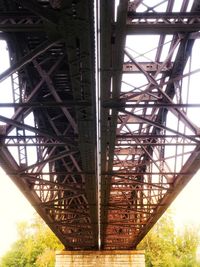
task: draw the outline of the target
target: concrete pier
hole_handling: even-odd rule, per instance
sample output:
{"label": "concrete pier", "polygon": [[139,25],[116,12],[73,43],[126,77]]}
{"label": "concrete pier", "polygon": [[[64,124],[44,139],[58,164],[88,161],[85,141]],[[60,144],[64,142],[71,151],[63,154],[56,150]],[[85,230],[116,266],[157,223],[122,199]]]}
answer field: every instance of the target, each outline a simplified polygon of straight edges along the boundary
{"label": "concrete pier", "polygon": [[56,262],[55,267],[107,267],[105,266],[112,267],[145,267],[145,255],[144,251],[61,251],[56,253]]}

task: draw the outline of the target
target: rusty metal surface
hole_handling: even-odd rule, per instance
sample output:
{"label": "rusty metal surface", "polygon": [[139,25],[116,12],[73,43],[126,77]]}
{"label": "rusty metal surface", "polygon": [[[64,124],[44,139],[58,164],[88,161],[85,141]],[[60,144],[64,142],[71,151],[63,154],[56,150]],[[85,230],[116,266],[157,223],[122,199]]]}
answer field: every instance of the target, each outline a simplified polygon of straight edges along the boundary
{"label": "rusty metal surface", "polygon": [[[183,0],[180,6],[176,0],[138,1],[121,0],[115,12],[115,0],[100,0],[100,8],[99,54],[95,54],[96,42],[95,29],[95,13],[93,1],[8,0],[0,0],[0,39],[7,41],[11,66],[0,75],[1,85],[8,78],[12,87],[13,99],[0,101],[0,164],[21,190],[65,246],[72,250],[95,250],[101,242],[101,250],[128,250],[135,247],[164,212],[173,200],[200,167],[200,135],[199,126],[191,110],[199,113],[200,103],[198,98],[193,101],[189,96],[195,93],[191,90],[190,81],[194,75],[199,76],[199,67],[192,70],[190,65],[193,48],[199,37],[200,23],[200,8],[199,1]],[[99,55],[100,91],[100,111],[97,106],[95,63]],[[11,110],[12,115],[5,115],[4,108]],[[100,122],[96,121],[96,112],[99,112]],[[100,151],[100,173],[97,165]],[[100,137],[97,130],[97,122],[100,126]],[[99,139],[101,148],[97,152]]]}
{"label": "rusty metal surface", "polygon": [[[32,204],[63,243],[67,247],[71,249],[93,249],[97,248],[96,182],[95,169],[95,111],[94,44],[94,18],[93,5],[91,1],[83,1],[66,5],[60,1],[10,1],[0,1],[0,13],[3,36],[7,42],[11,60],[11,67],[0,75],[1,82],[11,76],[14,100],[13,105],[14,109],[12,117],[1,116],[1,122],[5,122],[1,129],[1,165],[25,194]],[[68,104],[59,105],[66,100]]]}
{"label": "rusty metal surface", "polygon": [[[185,97],[186,92],[191,90],[184,85],[187,76],[192,76],[189,69],[185,75],[184,69],[190,57],[194,42],[194,34],[199,31],[198,23],[199,19],[199,6],[198,1],[184,1],[177,8],[177,1],[128,1],[120,1],[115,19],[111,14],[108,23],[102,3],[102,46],[108,49],[102,49],[102,126],[102,170],[102,210],[102,248],[107,249],[127,249],[134,248],[168,207],[178,193],[189,180],[199,167],[199,125],[193,124],[193,118],[188,115],[187,110],[191,108],[192,102]],[[109,36],[113,36],[112,43],[108,44]],[[124,19],[124,7],[128,10]],[[102,1],[105,6],[107,1]],[[109,26],[111,29],[108,33]]]}

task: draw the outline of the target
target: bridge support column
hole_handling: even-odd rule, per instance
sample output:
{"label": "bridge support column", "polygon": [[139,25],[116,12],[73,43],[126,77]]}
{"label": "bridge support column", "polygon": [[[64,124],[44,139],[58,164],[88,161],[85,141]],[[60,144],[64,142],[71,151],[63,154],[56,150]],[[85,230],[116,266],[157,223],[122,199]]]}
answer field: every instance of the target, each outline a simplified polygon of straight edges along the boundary
{"label": "bridge support column", "polygon": [[145,267],[145,260],[144,251],[62,251],[56,253],[56,262],[55,267],[110,267]]}

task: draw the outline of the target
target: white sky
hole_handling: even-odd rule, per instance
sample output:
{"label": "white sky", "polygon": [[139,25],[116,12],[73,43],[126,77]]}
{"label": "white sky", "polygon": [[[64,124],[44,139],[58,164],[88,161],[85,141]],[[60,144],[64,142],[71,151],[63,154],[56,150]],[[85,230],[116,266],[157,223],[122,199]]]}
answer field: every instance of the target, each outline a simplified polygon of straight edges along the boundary
{"label": "white sky", "polygon": [[172,204],[171,206],[174,211],[174,221],[177,228],[181,228],[185,225],[191,225],[200,226],[200,204],[199,206],[200,200],[200,190],[199,192],[200,186],[200,171],[197,172],[197,173],[186,186]]}
{"label": "white sky", "polygon": [[32,207],[9,177],[8,177],[0,167],[0,216],[1,214],[0,221],[0,256],[7,250],[9,249],[10,244],[16,240],[17,238],[16,223],[25,220],[27,221],[33,217],[34,210]]}

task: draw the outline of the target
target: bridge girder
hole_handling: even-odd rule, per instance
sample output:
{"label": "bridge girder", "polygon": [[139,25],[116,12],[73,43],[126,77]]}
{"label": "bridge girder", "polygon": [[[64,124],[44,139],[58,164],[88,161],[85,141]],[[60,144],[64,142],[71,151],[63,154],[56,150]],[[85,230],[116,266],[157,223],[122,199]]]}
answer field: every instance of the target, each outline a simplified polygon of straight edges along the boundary
{"label": "bridge girder", "polygon": [[[193,103],[185,96],[190,90],[189,86],[184,86],[185,80],[198,73],[198,70],[185,69],[190,58],[195,41],[199,39],[200,21],[200,6],[198,1],[194,1],[190,10],[188,8],[190,1],[184,1],[178,12],[174,12],[175,1],[158,1],[156,6],[149,6],[143,1],[136,1],[121,0],[115,14],[115,1],[100,0],[100,10],[99,25],[95,25],[95,11],[92,1],[60,1],[55,5],[50,1],[33,0],[29,1],[0,0],[0,39],[6,40],[9,50],[11,66],[0,75],[0,82],[10,79],[13,91],[13,101],[0,103],[0,121],[4,124],[0,125],[0,164],[29,200],[40,215],[68,249],[96,249],[101,240],[101,249],[132,249],[137,245],[199,168],[200,164],[199,158],[200,130],[187,111],[191,109],[199,110],[200,103]],[[146,36],[145,52],[136,52],[138,39]],[[153,50],[148,42],[151,34],[157,41],[156,46]],[[100,74],[100,100],[97,95],[97,74]],[[3,113],[3,108],[12,108],[12,116],[8,116]],[[96,55],[100,63],[97,70],[95,60]],[[101,145],[100,151],[96,151],[99,140]],[[97,121],[96,112],[99,112],[100,123]],[[155,52],[148,56],[149,49]],[[96,166],[100,155],[100,166]],[[97,129],[98,122],[100,126],[100,134]]]}

